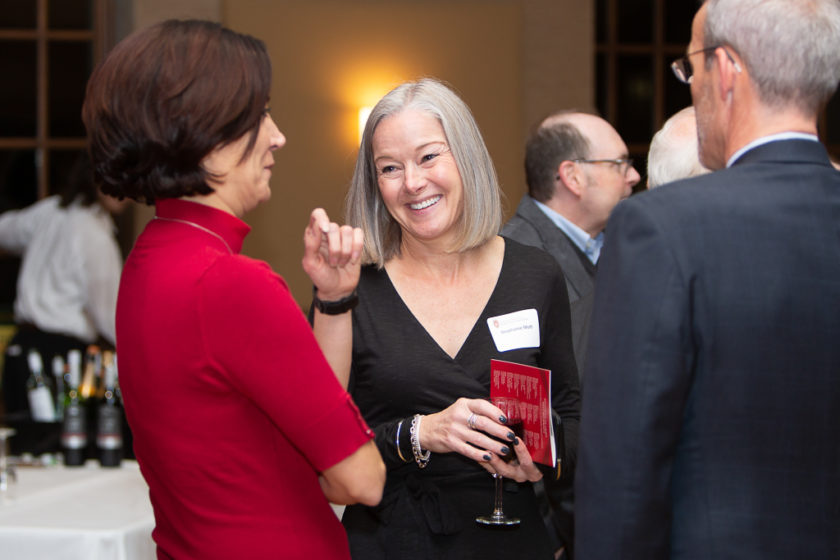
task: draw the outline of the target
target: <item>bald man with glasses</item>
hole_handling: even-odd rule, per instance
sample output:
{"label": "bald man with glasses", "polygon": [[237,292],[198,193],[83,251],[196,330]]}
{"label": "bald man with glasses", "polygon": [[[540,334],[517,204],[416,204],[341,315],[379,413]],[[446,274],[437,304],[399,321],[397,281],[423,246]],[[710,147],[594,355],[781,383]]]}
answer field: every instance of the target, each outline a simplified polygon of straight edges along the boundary
{"label": "bald man with glasses", "polygon": [[696,113],[700,162],[715,171],[651,190],[620,204],[611,216],[598,275],[586,367],[575,492],[577,553],[587,560],[692,560],[839,559],[840,553],[840,179],[817,135],[817,117],[837,88],[840,73],[840,3],[836,0],[707,0],[696,14],[686,55],[672,65],[677,78],[689,85]]}
{"label": "bald man with glasses", "polygon": [[606,223],[615,205],[629,196],[641,178],[628,155],[627,146],[618,133],[607,121],[593,114],[574,111],[560,111],[545,118],[532,133],[526,144],[525,167],[528,192],[521,200],[515,215],[503,228],[502,235],[525,244],[545,249],[558,261],[565,274],[571,309],[573,344],[579,375],[583,372],[584,358],[595,273],[603,242]]}

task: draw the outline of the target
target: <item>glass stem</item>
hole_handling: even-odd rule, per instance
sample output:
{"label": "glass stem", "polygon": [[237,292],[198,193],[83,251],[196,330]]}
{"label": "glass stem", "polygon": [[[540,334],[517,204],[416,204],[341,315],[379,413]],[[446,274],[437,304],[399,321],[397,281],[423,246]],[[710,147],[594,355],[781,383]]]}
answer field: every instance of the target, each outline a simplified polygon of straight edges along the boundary
{"label": "glass stem", "polygon": [[503,477],[498,474],[493,474],[495,486],[495,492],[493,516],[499,518],[504,516],[503,507],[503,482],[502,484]]}

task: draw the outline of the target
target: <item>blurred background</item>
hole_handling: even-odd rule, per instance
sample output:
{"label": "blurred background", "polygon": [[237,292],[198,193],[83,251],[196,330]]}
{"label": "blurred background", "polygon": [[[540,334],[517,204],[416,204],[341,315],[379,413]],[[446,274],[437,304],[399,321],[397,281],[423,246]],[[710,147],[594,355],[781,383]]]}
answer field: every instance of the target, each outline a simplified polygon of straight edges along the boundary
{"label": "blurred background", "polygon": [[[167,18],[199,18],[219,21],[232,29],[256,36],[267,44],[273,63],[272,114],[288,143],[276,156],[271,201],[244,217],[253,228],[242,252],[268,262],[286,278],[299,304],[307,309],[312,291],[300,266],[303,230],[311,209],[321,205],[335,218],[342,216],[344,195],[352,173],[364,109],[401,81],[432,75],[450,83],[472,108],[498,170],[505,195],[506,218],[512,214],[524,190],[523,142],[530,127],[549,112],[563,108],[595,109],[614,125],[627,143],[644,180],[649,139],[667,117],[690,103],[689,89],[670,75],[669,62],[684,54],[697,2],[655,0],[4,0],[0,16],[0,124],[0,211],[23,207],[58,190],[70,164],[85,144],[80,112],[87,77],[106,51],[129,32]],[[10,335],[18,259],[0,252],[0,343]],[[151,208],[137,206],[119,218],[119,237],[124,254],[153,213]],[[840,155],[840,104],[836,95],[820,122],[821,135],[834,156]]]}

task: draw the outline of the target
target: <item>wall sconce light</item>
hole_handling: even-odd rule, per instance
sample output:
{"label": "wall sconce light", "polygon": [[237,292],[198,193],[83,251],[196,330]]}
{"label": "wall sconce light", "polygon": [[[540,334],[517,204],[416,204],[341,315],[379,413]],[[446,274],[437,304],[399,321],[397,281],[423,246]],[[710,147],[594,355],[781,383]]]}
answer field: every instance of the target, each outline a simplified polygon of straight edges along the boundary
{"label": "wall sconce light", "polygon": [[358,140],[360,144],[361,142],[366,124],[366,123],[370,114],[373,108],[369,106],[359,107],[358,116]]}

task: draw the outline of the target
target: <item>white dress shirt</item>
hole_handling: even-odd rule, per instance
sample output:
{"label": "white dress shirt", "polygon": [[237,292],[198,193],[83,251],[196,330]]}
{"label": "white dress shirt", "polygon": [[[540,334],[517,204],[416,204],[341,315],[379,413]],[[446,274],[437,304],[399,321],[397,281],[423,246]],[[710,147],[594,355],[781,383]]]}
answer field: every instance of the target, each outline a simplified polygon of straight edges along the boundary
{"label": "white dress shirt", "polygon": [[69,335],[89,343],[94,342],[99,334],[113,344],[115,340],[115,306],[122,264],[121,255],[114,235],[115,227],[110,215],[98,204],[85,207],[76,202],[65,208],[59,208],[59,196],[51,196],[23,209],[5,212],[0,217],[0,247],[23,257],[17,285],[17,295],[14,305],[15,320],[20,324],[29,322],[44,331]]}
{"label": "white dress shirt", "polygon": [[563,216],[546,205],[534,199],[532,199],[540,210],[559,228],[569,237],[572,241],[586,256],[593,264],[597,264],[604,241],[604,236],[603,232],[599,233],[594,239],[586,232]]}

